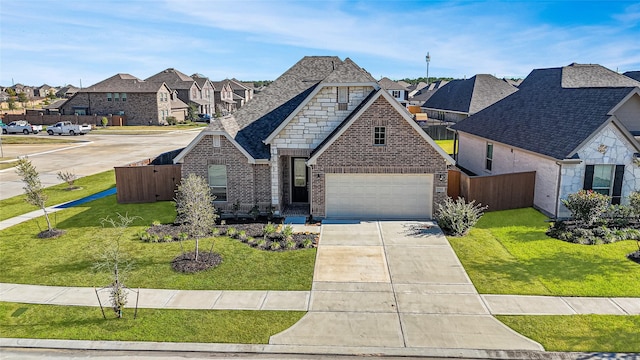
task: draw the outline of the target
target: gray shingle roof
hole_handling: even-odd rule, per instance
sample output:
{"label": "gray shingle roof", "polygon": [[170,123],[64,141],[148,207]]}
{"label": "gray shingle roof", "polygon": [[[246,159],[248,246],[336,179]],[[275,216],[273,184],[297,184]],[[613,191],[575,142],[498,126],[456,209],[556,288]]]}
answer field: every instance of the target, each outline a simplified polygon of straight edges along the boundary
{"label": "gray shingle roof", "polygon": [[637,86],[637,82],[635,80],[631,79],[599,65],[587,64],[578,64],[574,63],[562,68],[562,88],[605,87]]}
{"label": "gray shingle roof", "polygon": [[162,87],[163,83],[151,82],[144,81],[130,74],[116,74],[116,75],[83,89],[78,90],[78,92],[97,92],[101,93],[110,92],[143,93],[156,92]]}
{"label": "gray shingle roof", "polygon": [[[561,68],[538,69],[531,72],[519,87],[518,91],[481,111],[452,126],[453,129],[472,134],[491,140],[531,151],[558,159],[564,159],[570,157],[579,145],[588,138],[609,118],[608,112],[636,88],[622,85],[628,83],[623,79],[619,79],[622,75],[611,77],[605,71],[582,67],[569,66],[574,70],[564,71],[567,67]],[[598,72],[610,79],[610,87],[595,87],[573,88],[562,87],[563,82],[573,87],[580,82],[603,85],[603,81],[591,77]],[[636,81],[634,86],[640,86]]]}
{"label": "gray shingle roof", "polygon": [[427,108],[455,111],[464,113],[473,114],[517,91],[516,88],[499,79],[487,74],[478,74],[469,79],[463,80],[453,80],[447,83],[428,99],[423,106]]}
{"label": "gray shingle roof", "polygon": [[378,81],[378,83],[383,89],[388,90],[407,90],[407,88],[392,80],[386,77],[384,77]]}
{"label": "gray shingle roof", "polygon": [[375,79],[348,58],[343,61],[334,56],[306,56],[289,69],[258,94],[249,102],[232,115],[210,125],[209,130],[226,130],[244,148],[256,159],[270,159],[269,147],[262,142],[307,98],[320,83],[370,83],[375,84]]}
{"label": "gray shingle roof", "polygon": [[629,71],[622,74],[637,81],[640,81],[640,71]]}
{"label": "gray shingle roof", "polygon": [[160,83],[164,82],[170,89],[190,89],[193,84],[195,80],[187,75],[173,68],[168,68],[144,80],[150,82]]}

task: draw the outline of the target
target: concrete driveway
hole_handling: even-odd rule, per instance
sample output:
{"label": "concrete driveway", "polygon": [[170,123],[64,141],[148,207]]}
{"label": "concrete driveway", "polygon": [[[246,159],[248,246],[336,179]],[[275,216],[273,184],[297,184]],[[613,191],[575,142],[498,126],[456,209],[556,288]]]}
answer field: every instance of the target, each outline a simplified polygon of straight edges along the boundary
{"label": "concrete driveway", "polygon": [[383,222],[374,221],[349,224],[323,225],[318,249],[309,311],[296,325],[270,338],[270,344],[318,346],[419,348],[530,350],[543,350],[541,345],[513,331],[491,316],[483,301],[475,289],[450,245],[438,227],[429,222]]}
{"label": "concrete driveway", "polygon": [[[5,157],[28,156],[39,172],[42,183],[45,187],[62,183],[57,177],[57,172],[61,170],[70,171],[81,177],[109,170],[116,166],[122,166],[132,162],[154,157],[164,152],[184,147],[203,129],[201,128],[190,130],[185,130],[145,135],[97,135],[91,134],[73,137],[64,136],[65,139],[79,140],[83,142],[68,144],[14,145],[3,145],[3,152]],[[0,199],[5,199],[23,193],[22,184],[14,168],[0,170]],[[45,133],[28,136],[49,137]]]}

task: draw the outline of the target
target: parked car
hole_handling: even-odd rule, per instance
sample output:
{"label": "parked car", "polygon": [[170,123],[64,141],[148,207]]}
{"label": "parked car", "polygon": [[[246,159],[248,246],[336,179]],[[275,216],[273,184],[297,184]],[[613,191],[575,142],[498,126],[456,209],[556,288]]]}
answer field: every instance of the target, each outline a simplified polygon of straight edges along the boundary
{"label": "parked car", "polygon": [[25,121],[15,121],[6,125],[2,124],[2,133],[5,134],[18,133],[22,133],[26,135],[31,133],[36,134],[42,130],[42,125],[32,125]]}
{"label": "parked car", "polygon": [[211,119],[211,115],[209,114],[198,114],[198,119],[197,117],[196,121],[201,122],[205,122],[210,123]]}
{"label": "parked car", "polygon": [[72,135],[79,135],[77,134],[84,135],[91,131],[91,125],[79,125],[73,124],[68,121],[63,121],[57,123],[54,125],[47,127],[47,133],[50,135],[58,134],[59,135],[65,134]]}

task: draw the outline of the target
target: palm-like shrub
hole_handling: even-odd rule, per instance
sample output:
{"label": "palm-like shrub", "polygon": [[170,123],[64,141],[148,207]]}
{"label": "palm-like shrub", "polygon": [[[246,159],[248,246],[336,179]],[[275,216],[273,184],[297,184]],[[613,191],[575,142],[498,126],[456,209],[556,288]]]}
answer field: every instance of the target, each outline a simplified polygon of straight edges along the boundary
{"label": "palm-like shrub", "polygon": [[436,218],[441,229],[448,235],[459,236],[463,235],[478,222],[487,206],[481,206],[481,204],[475,204],[475,200],[467,203],[463,198],[458,197],[455,201],[449,197],[441,204],[437,204]]}

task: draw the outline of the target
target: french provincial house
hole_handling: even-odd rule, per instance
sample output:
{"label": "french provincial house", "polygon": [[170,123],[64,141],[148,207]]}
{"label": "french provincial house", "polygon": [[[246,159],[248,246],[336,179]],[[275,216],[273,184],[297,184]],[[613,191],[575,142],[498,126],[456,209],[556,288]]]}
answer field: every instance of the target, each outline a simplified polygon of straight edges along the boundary
{"label": "french provincial house", "polygon": [[461,79],[449,81],[430,96],[422,106],[422,111],[428,115],[429,119],[440,120],[444,122],[453,123],[460,121],[517,91],[515,87],[502,80],[498,79],[491,75],[485,74],[478,74],[469,79],[461,80]]}
{"label": "french provincial house", "polygon": [[310,56],[302,59],[235,113],[212,123],[195,138],[173,161],[182,164],[182,177],[194,173],[207,179],[216,198],[216,207],[229,211],[236,203],[244,213],[257,204],[261,210],[271,207],[279,214],[301,213],[318,218],[381,218],[424,219],[432,217],[434,206],[445,199],[447,194],[447,168],[455,162],[421,130],[404,107],[378,85],[375,79],[351,60],[330,56]]}
{"label": "french provincial house", "polygon": [[478,175],[536,171],[534,205],[547,214],[554,217],[566,217],[570,215],[560,200],[582,189],[591,190],[611,196],[614,204],[624,203],[631,192],[640,190],[640,145],[634,135],[640,135],[640,82],[614,72],[599,65],[572,64],[564,67],[533,70],[520,85],[518,91],[451,127],[458,135],[459,141],[457,159],[458,165]]}
{"label": "french provincial house", "polygon": [[170,89],[163,83],[145,81],[128,74],[118,74],[86,88],[80,89],[71,96],[59,109],[61,114],[95,115],[126,115],[128,125],[157,125],[166,124],[166,118],[171,115]]}

